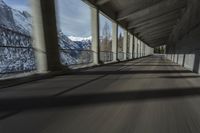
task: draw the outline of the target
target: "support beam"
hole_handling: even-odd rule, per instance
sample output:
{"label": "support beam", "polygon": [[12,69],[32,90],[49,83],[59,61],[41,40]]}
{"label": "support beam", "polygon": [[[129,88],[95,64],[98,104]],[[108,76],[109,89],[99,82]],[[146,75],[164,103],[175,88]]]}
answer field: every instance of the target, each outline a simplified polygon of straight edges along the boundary
{"label": "support beam", "polygon": [[143,37],[147,36],[147,37],[159,35],[169,34],[173,31],[169,30],[168,31],[158,32],[152,32],[148,33],[144,34],[146,33],[142,34],[138,34]]}
{"label": "support beam", "polygon": [[61,65],[60,61],[60,57],[59,50],[57,33],[56,20],[55,5],[54,0],[31,0],[32,9],[33,23],[33,36],[34,40],[33,45],[35,52],[37,68],[38,73],[45,73],[51,71],[59,71],[65,68]]}
{"label": "support beam", "polygon": [[[118,20],[122,20],[128,18],[130,15],[135,13],[136,12],[140,12],[138,11],[143,10],[150,7],[151,6],[156,5],[154,4],[161,3],[159,2],[163,0],[155,0],[153,1],[138,1],[134,2],[130,1],[130,4],[125,9],[118,13]],[[138,6],[135,6],[136,5]]]}
{"label": "support beam", "polygon": [[167,43],[162,41],[164,40],[158,40],[154,42],[152,42],[150,43],[152,47],[155,47],[160,46],[165,44]]}
{"label": "support beam", "polygon": [[150,40],[147,41],[150,43],[152,43],[160,41],[164,42],[167,38],[168,40],[168,36],[165,37],[155,38],[154,38]]}
{"label": "support beam", "polygon": [[157,21],[149,23],[146,23],[142,25],[135,26],[133,25],[128,27],[129,30],[134,29],[142,28],[147,27],[154,27],[160,25],[166,24],[172,22],[176,23],[177,22],[176,18],[172,18],[168,20]]}
{"label": "support beam", "polygon": [[129,44],[130,42],[129,49],[129,53],[130,55],[129,54],[130,59],[133,59],[133,48],[134,42],[134,38],[132,34],[130,34],[130,39]]}
{"label": "support beam", "polygon": [[136,31],[139,30],[152,29],[150,28],[162,27],[167,26],[165,27],[170,26],[172,26],[176,24],[177,22],[177,20],[173,20],[175,21],[168,21],[167,23],[167,21],[160,23],[154,23],[147,25],[142,26],[144,27],[139,27],[135,28]]}
{"label": "support beam", "polygon": [[166,38],[167,37],[168,39],[169,35],[170,34],[165,34],[163,35],[150,36],[144,38],[144,39],[149,41],[150,40],[154,40],[160,38]]}
{"label": "support beam", "polygon": [[111,0],[97,0],[97,5],[103,5],[109,2]]}
{"label": "support beam", "polygon": [[141,57],[143,57],[143,45],[144,45],[142,41],[141,42]]}
{"label": "support beam", "polygon": [[139,33],[137,32],[142,32],[140,33],[154,30],[166,29],[171,28],[172,29],[175,24],[174,22],[170,24],[165,24],[167,25],[163,24],[165,25],[160,25],[155,27],[151,27],[145,28],[135,29],[134,32]]}
{"label": "support beam", "polygon": [[92,30],[92,51],[94,52],[93,55],[93,64],[98,65],[100,60],[100,47],[99,43],[100,45],[99,38],[99,10],[95,8],[92,8],[91,6],[91,12],[92,24],[91,22]]}
{"label": "support beam", "polygon": [[139,44],[139,50],[140,52],[139,51],[140,55],[140,59],[142,56],[142,41],[140,39]]}
{"label": "support beam", "polygon": [[128,37],[128,31],[124,29],[124,35],[123,46],[124,60],[128,59],[127,58],[127,51]]}
{"label": "support beam", "polygon": [[164,22],[166,21],[175,19],[175,20],[180,17],[180,10],[176,10],[172,12],[169,12],[169,13],[154,17],[149,19],[145,19],[145,18],[133,21],[130,22],[128,28],[129,29],[135,28],[138,27],[142,27],[142,26],[154,23],[158,22],[156,23]]}
{"label": "support beam", "polygon": [[[148,31],[146,31],[147,33],[151,33],[152,31],[152,33],[157,31],[158,30],[162,30],[162,29],[163,28],[158,29],[160,28],[156,29],[152,29]],[[170,30],[172,31],[173,27],[166,27],[168,28],[164,28],[163,30]],[[142,32],[143,33],[144,33],[146,32],[145,31],[141,32],[138,32],[141,37]],[[142,37],[143,37],[143,36],[142,35]]]}
{"label": "support beam", "polygon": [[146,32],[140,33],[139,32],[139,36],[147,36],[151,35],[164,33],[168,33],[172,32],[172,28],[168,29],[164,29],[153,31]]}
{"label": "support beam", "polygon": [[166,40],[170,37],[167,35],[162,37],[157,38],[153,38],[148,40],[147,38],[147,40],[149,43],[156,42],[160,41],[165,42],[165,40]]}
{"label": "support beam", "polygon": [[158,16],[162,14],[169,13],[167,12],[173,11],[177,9],[179,9],[185,6],[186,5],[186,1],[185,0],[179,1],[181,0],[166,0],[168,1],[163,1],[159,3],[149,7],[143,10],[139,10],[139,11],[128,14],[119,14],[118,17],[118,21],[124,20],[125,19],[130,18],[134,20],[138,20],[136,19],[141,18],[143,17],[152,15],[154,16]]}
{"label": "support beam", "polygon": [[114,62],[117,61],[118,53],[118,49],[117,51],[118,47],[118,26],[116,22],[113,22],[112,25],[112,45],[113,59]]}
{"label": "support beam", "polygon": [[134,58],[138,58],[138,40],[134,35]]}

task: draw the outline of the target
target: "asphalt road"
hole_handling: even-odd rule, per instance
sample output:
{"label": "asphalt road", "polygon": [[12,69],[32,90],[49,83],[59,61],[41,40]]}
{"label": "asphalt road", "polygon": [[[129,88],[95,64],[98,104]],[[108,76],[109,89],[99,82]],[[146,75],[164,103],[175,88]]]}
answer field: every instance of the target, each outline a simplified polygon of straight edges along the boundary
{"label": "asphalt road", "polygon": [[0,90],[0,133],[200,133],[200,76],[193,73],[173,63],[158,56],[153,56],[129,62],[95,68],[70,75],[64,76],[60,76],[50,79],[42,80]]}

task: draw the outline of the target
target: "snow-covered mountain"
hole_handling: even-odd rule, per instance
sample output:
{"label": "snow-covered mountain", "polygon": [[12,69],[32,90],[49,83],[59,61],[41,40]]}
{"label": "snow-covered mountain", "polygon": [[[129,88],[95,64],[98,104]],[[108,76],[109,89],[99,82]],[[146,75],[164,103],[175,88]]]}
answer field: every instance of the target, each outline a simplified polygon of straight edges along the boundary
{"label": "snow-covered mountain", "polygon": [[23,33],[27,35],[31,35],[30,34],[32,30],[32,25],[31,16],[28,12],[24,11],[20,11],[15,9],[13,9],[6,4],[3,0],[0,0],[0,26],[2,26],[12,30],[17,31],[21,33]]}
{"label": "snow-covered mountain", "polygon": [[[3,0],[0,0],[0,26],[2,26],[15,31],[28,35],[31,35],[32,29],[32,21],[31,16],[28,12],[24,11],[16,10],[18,9],[13,9],[6,4]],[[62,31],[59,31],[58,34],[58,36],[62,44],[61,45],[62,48],[77,49],[81,49],[85,48],[86,43],[88,43],[88,47],[87,45],[88,48],[90,44],[91,46],[91,37],[86,38],[80,37],[76,37],[72,36],[66,37],[68,36],[64,35]],[[83,45],[82,47],[80,42],[83,42],[84,47]],[[75,43],[78,42],[78,44]]]}
{"label": "snow-covered mountain", "polygon": [[[13,48],[9,48],[1,47],[2,46],[16,46],[18,47],[31,46],[31,39],[27,36],[30,36],[32,31],[32,20],[31,16],[28,12],[15,9],[14,9],[9,6],[2,0],[0,0],[0,69],[0,73],[9,72],[23,71],[35,69],[35,65],[34,56],[33,50],[29,49]],[[87,38],[75,37],[70,36],[72,37],[65,36],[63,32],[59,31],[58,33],[59,41],[59,45],[61,50],[60,54],[61,56],[61,60],[63,64],[77,64],[86,62],[90,61],[90,57],[93,54],[87,51],[85,53],[85,50],[90,50],[91,48],[91,37]],[[83,59],[83,57],[85,58],[87,59]]]}
{"label": "snow-covered mountain", "polygon": [[72,36],[68,36],[70,40],[75,41],[87,41],[92,39],[91,35],[90,37],[78,37]]}

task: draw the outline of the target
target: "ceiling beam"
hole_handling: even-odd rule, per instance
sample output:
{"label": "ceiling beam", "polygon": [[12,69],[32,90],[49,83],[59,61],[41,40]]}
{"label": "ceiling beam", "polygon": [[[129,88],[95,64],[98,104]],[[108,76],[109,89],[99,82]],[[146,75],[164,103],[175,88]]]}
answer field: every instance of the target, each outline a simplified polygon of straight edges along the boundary
{"label": "ceiling beam", "polygon": [[165,36],[169,36],[169,34],[156,34],[148,36],[143,36],[143,37],[145,40],[151,38],[155,38]]}
{"label": "ceiling beam", "polygon": [[160,29],[162,30],[151,31],[149,32],[139,33],[140,36],[147,36],[153,34],[160,34],[164,32],[172,32],[172,29]]}
{"label": "ceiling beam", "polygon": [[117,18],[118,21],[125,20],[123,19],[131,18],[135,20],[139,18],[151,15],[158,16],[161,14],[163,14],[174,10],[177,9],[184,7],[186,5],[186,1],[184,0],[165,0],[167,1],[163,1],[156,4],[152,6],[145,8],[145,9],[134,12],[128,14],[124,14],[120,13],[119,14]]}
{"label": "ceiling beam", "polygon": [[160,39],[153,41],[151,41],[150,44],[153,48],[154,47],[158,45],[162,45],[167,44],[168,41],[167,38],[162,38],[164,39]]}
{"label": "ceiling beam", "polygon": [[131,23],[128,25],[128,29],[134,29],[139,27],[143,27],[149,25],[156,25],[169,22],[173,21],[177,21],[177,17],[178,19],[180,15],[178,14],[174,14],[174,15],[166,17],[158,18],[144,22],[139,24],[135,25],[135,23]]}
{"label": "ceiling beam", "polygon": [[168,38],[166,37],[167,38],[162,38],[155,40],[149,41],[149,44],[154,47],[154,46],[160,44],[158,45],[166,44],[168,42]]}
{"label": "ceiling beam", "polygon": [[[134,1],[129,3],[132,3],[127,6],[129,7],[127,7],[123,10],[121,10],[118,14],[118,16],[119,20],[123,20],[124,19],[130,15],[136,12],[140,12],[138,11],[143,10],[149,7],[161,2],[163,0],[156,0],[152,1],[149,0],[145,1]],[[138,6],[135,6],[136,5]]]}
{"label": "ceiling beam", "polygon": [[158,43],[153,43],[150,45],[154,48],[160,46],[166,45],[166,43],[162,44],[164,43],[160,42]]}
{"label": "ceiling beam", "polygon": [[96,4],[97,2],[97,5],[101,6],[99,5],[103,5],[109,2],[111,0],[97,0]]}
{"label": "ceiling beam", "polygon": [[174,15],[180,14],[180,10],[179,9],[175,9],[177,10],[172,11],[159,15],[153,16],[149,16],[143,17],[139,19],[135,20],[131,20],[129,21],[129,25],[140,25],[141,24],[149,21],[150,22],[155,20],[156,21],[160,19],[163,19],[165,17],[176,16]]}
{"label": "ceiling beam", "polygon": [[164,37],[162,38],[153,40],[149,41],[148,40],[149,44],[161,44],[162,43],[163,44],[167,42],[168,42],[168,37]]}
{"label": "ceiling beam", "polygon": [[166,27],[170,26],[174,27],[172,26],[176,24],[176,21],[170,21],[165,23],[155,24],[149,25],[137,28],[133,31],[137,31],[135,32],[139,31],[143,31],[154,28],[159,27]]}
{"label": "ceiling beam", "polygon": [[146,36],[158,34],[162,34],[172,32],[172,30],[170,29],[165,29],[163,30],[156,31],[154,32],[148,32],[138,34],[141,36]]}
{"label": "ceiling beam", "polygon": [[158,39],[163,38],[169,37],[169,35],[164,35],[160,36],[156,36],[148,37],[144,38],[145,40],[150,41]]}
{"label": "ceiling beam", "polygon": [[159,30],[173,29],[173,25],[162,25],[160,26],[154,27],[146,29],[136,30],[138,29],[134,30],[134,33],[139,33],[152,32]]}

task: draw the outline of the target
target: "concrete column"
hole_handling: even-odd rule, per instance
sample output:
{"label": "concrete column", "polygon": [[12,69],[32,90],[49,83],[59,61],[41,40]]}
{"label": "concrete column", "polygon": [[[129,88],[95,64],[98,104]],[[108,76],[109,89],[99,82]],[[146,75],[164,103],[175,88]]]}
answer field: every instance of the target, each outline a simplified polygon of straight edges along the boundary
{"label": "concrete column", "polygon": [[177,54],[177,64],[179,64],[180,60],[180,54]]}
{"label": "concrete column", "polygon": [[137,39],[137,58],[140,58],[140,41],[141,40]]}
{"label": "concrete column", "polygon": [[137,58],[140,58],[140,41],[141,40],[137,39],[138,40],[137,43]]}
{"label": "concrete column", "polygon": [[137,48],[138,44],[138,41],[136,37],[134,35],[134,58],[137,58],[137,52],[138,46]]}
{"label": "concrete column", "polygon": [[182,66],[185,67],[185,62],[186,54],[183,54],[183,57]]}
{"label": "concrete column", "polygon": [[143,57],[143,42],[141,40],[141,57]]}
{"label": "concrete column", "polygon": [[140,57],[142,57],[142,43],[140,39]]}
{"label": "concrete column", "polygon": [[134,42],[134,38],[132,34],[130,34],[130,48],[129,46],[130,59],[133,59],[133,48]]}
{"label": "concrete column", "polygon": [[141,40],[139,40],[139,57],[141,58],[142,57],[141,54],[142,50],[141,49]]}
{"label": "concrete column", "polygon": [[123,47],[124,56],[124,60],[127,60],[127,50],[128,36],[128,31],[126,30],[124,30],[124,34]]}
{"label": "concrete column", "polygon": [[144,57],[144,44],[145,43],[141,42],[141,48],[142,49],[141,52],[142,50],[141,54],[142,52],[142,57]]}
{"label": "concrete column", "polygon": [[99,38],[99,10],[95,8],[91,7],[91,16],[92,20],[91,24],[92,28],[92,51],[94,52],[93,55],[93,63],[96,65],[98,65],[100,60],[100,47],[99,43],[100,45]]}
{"label": "concrete column", "polygon": [[113,61],[117,61],[118,53],[118,26],[116,22],[113,22],[112,25],[112,47],[113,57]]}
{"label": "concrete column", "polygon": [[141,57],[143,57],[143,42],[141,40]]}
{"label": "concrete column", "polygon": [[56,20],[55,5],[54,0],[31,0],[32,9],[33,23],[33,47],[35,50],[37,69],[38,73],[45,73],[49,71],[57,71],[62,69],[62,64],[61,66],[60,59],[59,50],[57,33]]}
{"label": "concrete column", "polygon": [[195,55],[194,63],[193,68],[193,72],[198,73],[200,72],[199,68],[200,70],[200,53],[198,52],[196,52]]}

